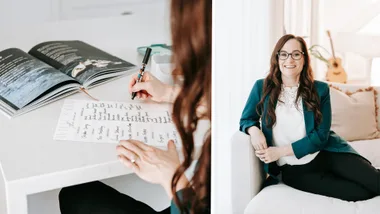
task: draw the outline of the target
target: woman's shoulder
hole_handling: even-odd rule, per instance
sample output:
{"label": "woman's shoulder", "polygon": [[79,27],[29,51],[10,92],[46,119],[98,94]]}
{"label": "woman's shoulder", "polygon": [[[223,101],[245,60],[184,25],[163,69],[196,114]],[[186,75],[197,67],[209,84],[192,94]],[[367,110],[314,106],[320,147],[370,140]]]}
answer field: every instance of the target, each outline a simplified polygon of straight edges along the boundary
{"label": "woman's shoulder", "polygon": [[327,94],[328,92],[329,94],[329,84],[325,82],[317,80],[314,80],[314,84],[318,94],[321,96],[323,96]]}
{"label": "woman's shoulder", "polygon": [[254,84],[252,88],[251,95],[253,94],[261,96],[260,95],[262,94],[264,85],[264,79],[257,79]]}
{"label": "woman's shoulder", "polygon": [[259,78],[261,79],[257,79],[256,82],[257,83],[263,84],[265,79],[263,78]]}
{"label": "woman's shoulder", "polygon": [[329,87],[328,83],[327,83],[323,81],[318,80],[314,80],[314,85],[318,87],[325,87],[323,88]]}
{"label": "woman's shoulder", "polygon": [[256,80],[254,84],[254,86],[258,87],[258,88],[262,89],[262,88],[264,84],[264,80],[266,80],[262,78],[257,80]]}

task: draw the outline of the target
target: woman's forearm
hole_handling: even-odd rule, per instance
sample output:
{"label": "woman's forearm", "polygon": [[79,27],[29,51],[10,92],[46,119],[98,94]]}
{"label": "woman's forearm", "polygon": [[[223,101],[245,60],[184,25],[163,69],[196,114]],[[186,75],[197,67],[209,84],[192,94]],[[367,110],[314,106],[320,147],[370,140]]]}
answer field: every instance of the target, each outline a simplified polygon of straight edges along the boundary
{"label": "woman's forearm", "polygon": [[[189,182],[185,175],[182,175],[182,176],[179,180],[176,187],[176,191],[178,191],[187,187]],[[174,197],[173,196],[171,186],[171,181],[167,184],[169,185],[163,186],[170,200]]]}
{"label": "woman's forearm", "polygon": [[173,103],[174,103],[175,100],[179,93],[181,89],[181,87],[180,86],[172,85],[167,85],[166,92],[164,97],[162,101],[164,102]]}
{"label": "woman's forearm", "polygon": [[[180,86],[172,85],[167,85],[166,91],[165,95],[162,100],[163,102],[174,103],[174,102],[181,90],[181,88]],[[196,109],[196,113],[199,118],[203,118],[207,112],[207,104],[202,98],[199,103]]]}
{"label": "woman's forearm", "polygon": [[250,126],[252,127],[249,127],[247,131],[249,134],[249,135],[253,135],[251,134],[253,133],[259,130],[260,129],[255,126]]}
{"label": "woman's forearm", "polygon": [[280,147],[281,151],[281,155],[282,157],[289,156],[294,156],[294,152],[292,146],[290,145],[292,144]]}

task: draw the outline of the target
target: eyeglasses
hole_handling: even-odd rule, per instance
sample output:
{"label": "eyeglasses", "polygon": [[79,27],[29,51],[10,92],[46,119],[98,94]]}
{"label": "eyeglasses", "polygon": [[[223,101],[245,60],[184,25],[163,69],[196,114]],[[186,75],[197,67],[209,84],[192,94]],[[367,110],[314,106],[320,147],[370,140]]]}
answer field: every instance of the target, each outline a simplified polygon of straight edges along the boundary
{"label": "eyeglasses", "polygon": [[287,53],[286,51],[281,51],[277,53],[279,54],[277,54],[280,60],[284,60],[288,59],[289,55],[291,55],[291,57],[295,60],[299,60],[301,59],[303,54],[305,53],[297,50],[296,50],[291,53]]}

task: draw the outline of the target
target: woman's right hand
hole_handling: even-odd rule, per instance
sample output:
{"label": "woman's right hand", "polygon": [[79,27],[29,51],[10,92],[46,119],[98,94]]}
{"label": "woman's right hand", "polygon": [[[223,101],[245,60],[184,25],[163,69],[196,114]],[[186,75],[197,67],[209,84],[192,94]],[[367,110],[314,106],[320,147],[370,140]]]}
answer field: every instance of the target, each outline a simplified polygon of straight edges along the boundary
{"label": "woman's right hand", "polygon": [[154,101],[159,102],[167,102],[169,97],[172,90],[171,86],[162,82],[159,80],[149,72],[145,72],[142,78],[142,82],[137,82],[138,78],[138,74],[133,75],[129,84],[129,91],[132,95],[132,92],[137,92],[136,97],[140,98],[141,99],[145,99],[149,98]]}
{"label": "woman's right hand", "polygon": [[253,126],[248,129],[249,136],[250,134],[251,143],[255,150],[255,151],[264,150],[262,149],[267,149],[267,146],[266,139],[263,133],[260,129],[255,126]]}

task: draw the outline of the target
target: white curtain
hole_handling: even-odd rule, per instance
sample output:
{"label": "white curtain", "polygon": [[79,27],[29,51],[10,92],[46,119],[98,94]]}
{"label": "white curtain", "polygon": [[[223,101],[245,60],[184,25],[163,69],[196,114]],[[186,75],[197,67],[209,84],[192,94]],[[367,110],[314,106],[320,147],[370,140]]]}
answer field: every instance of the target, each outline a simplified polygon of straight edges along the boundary
{"label": "white curtain", "polygon": [[311,14],[311,0],[285,0],[284,3],[284,24],[286,32],[287,33],[294,34],[298,36],[308,37],[310,36]]}
{"label": "white curtain", "polygon": [[[300,36],[304,38],[308,47],[317,44],[322,45],[322,38],[326,37],[326,33],[324,29],[323,22],[323,17],[321,8],[323,7],[324,0],[284,0],[284,28],[286,33],[295,35]],[[314,69],[315,79],[323,79],[324,77],[326,68],[323,62],[317,60],[313,57],[311,57],[312,68]]]}
{"label": "white curtain", "polygon": [[276,13],[279,7],[276,4],[277,0],[259,0],[255,1],[251,0],[241,0],[237,1],[223,0],[213,1],[213,75],[212,90],[213,94],[212,101],[212,132],[213,136],[212,161],[212,213],[232,213],[231,208],[230,170],[231,166],[230,152],[228,147],[230,138],[234,132],[238,131],[240,117],[251,88],[256,80],[265,76],[269,68],[269,58],[275,42],[283,32],[283,22],[278,20],[283,18]]}

